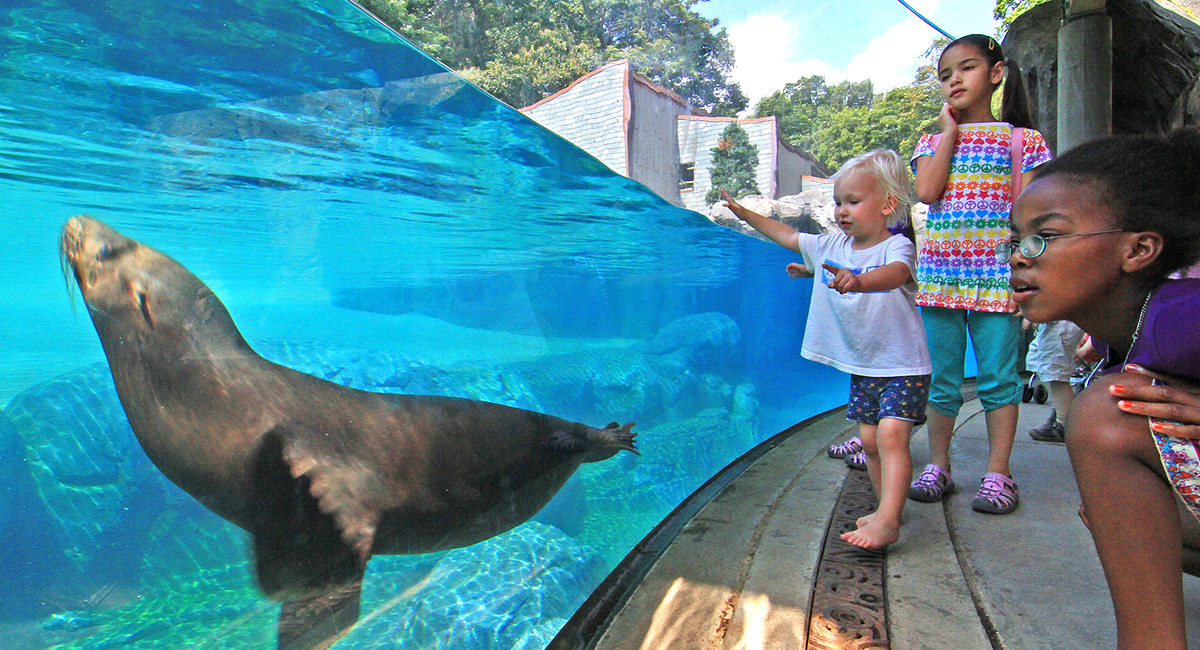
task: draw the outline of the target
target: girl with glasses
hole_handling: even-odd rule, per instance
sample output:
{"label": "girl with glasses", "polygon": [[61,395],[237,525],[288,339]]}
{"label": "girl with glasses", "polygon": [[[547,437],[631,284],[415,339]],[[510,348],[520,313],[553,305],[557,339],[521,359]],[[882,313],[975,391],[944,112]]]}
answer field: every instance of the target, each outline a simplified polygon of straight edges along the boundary
{"label": "girl with glasses", "polygon": [[[1195,388],[1200,379],[1200,279],[1168,279],[1172,273],[1200,261],[1200,133],[1191,130],[1160,136],[1110,138],[1085,144],[1046,164],[1015,205],[1011,238],[997,249],[1009,261],[1015,301],[1029,321],[1071,320],[1087,332],[1103,357],[1102,374],[1074,399],[1066,427],[1066,440],[1083,503],[1082,513],[1091,531],[1109,585],[1117,619],[1118,648],[1186,649],[1181,567],[1186,530],[1195,530],[1200,504],[1200,398]],[[1152,416],[1169,415],[1183,423],[1164,422]],[[1165,380],[1169,386],[1150,386],[1155,380]],[[1200,540],[1186,539],[1190,548]]]}

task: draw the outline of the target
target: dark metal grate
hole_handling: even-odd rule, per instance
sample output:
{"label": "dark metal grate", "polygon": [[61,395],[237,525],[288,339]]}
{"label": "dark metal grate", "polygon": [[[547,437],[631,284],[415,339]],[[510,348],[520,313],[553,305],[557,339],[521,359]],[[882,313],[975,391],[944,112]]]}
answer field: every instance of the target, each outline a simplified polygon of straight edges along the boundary
{"label": "dark metal grate", "polygon": [[873,511],[877,503],[866,471],[850,470],[832,514],[815,578],[812,595],[807,648],[814,650],[836,649],[849,650],[890,647],[887,630],[885,586],[886,552],[864,550],[844,542],[840,537],[842,533],[856,528],[856,519]]}

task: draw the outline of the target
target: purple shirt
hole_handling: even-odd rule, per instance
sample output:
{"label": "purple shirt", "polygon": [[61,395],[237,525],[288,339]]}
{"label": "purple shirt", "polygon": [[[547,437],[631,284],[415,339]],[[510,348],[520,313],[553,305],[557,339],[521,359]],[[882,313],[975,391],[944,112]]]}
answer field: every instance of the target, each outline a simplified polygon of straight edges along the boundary
{"label": "purple shirt", "polygon": [[1167,281],[1155,290],[1148,306],[1140,334],[1133,345],[1127,360],[1116,358],[1115,351],[1102,341],[1092,339],[1097,349],[1105,358],[1101,366],[1105,372],[1121,371],[1125,363],[1138,364],[1150,370],[1200,382],[1200,310],[1200,278]]}

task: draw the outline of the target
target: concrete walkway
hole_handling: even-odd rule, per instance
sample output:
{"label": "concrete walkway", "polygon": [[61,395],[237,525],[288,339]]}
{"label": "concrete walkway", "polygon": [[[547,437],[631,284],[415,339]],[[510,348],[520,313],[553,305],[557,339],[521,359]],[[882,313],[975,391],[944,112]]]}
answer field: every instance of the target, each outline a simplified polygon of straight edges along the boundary
{"label": "concrete walkway", "polygon": [[[827,444],[853,434],[842,410],[806,426],[751,463],[693,514],[686,514],[662,552],[624,593],[607,594],[611,606],[593,633],[550,648],[733,650],[890,647],[899,650],[972,650],[1115,647],[1115,625],[1105,582],[1089,535],[1076,515],[1079,500],[1064,445],[1032,441],[1025,432],[1047,420],[1050,406],[1023,405],[1012,465],[1021,493],[1021,508],[1007,517],[976,513],[969,508],[986,460],[987,441],[980,404],[975,400],[964,406],[952,452],[957,491],[942,504],[907,503],[901,540],[884,557],[845,546],[835,535],[872,503],[854,496],[852,486],[866,475],[824,455]],[[916,431],[912,446],[916,472],[929,458],[923,426]],[[1200,618],[1200,579],[1184,576],[1190,610]],[[1188,629],[1193,648],[1200,649],[1200,620],[1192,620]]]}

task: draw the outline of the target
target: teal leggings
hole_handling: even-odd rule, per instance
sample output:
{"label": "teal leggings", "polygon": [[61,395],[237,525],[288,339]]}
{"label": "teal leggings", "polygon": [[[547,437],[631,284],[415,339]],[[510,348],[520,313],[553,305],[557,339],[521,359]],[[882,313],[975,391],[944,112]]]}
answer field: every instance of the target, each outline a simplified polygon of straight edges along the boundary
{"label": "teal leggings", "polygon": [[991,410],[1020,402],[1022,388],[1018,371],[1018,355],[1020,340],[1020,319],[1010,314],[951,308],[922,306],[920,309],[927,337],[933,368],[929,399],[929,405],[944,416],[956,417],[963,403],[961,389],[964,379],[964,370],[967,342],[969,332],[978,366],[977,386],[978,396],[984,409]]}

